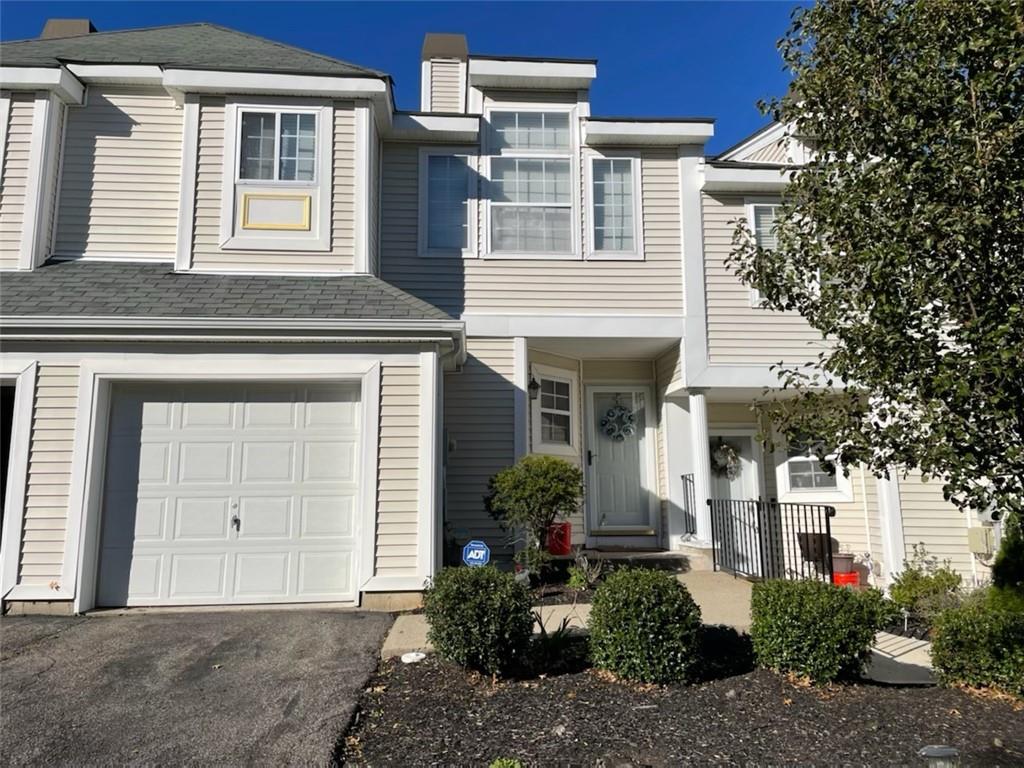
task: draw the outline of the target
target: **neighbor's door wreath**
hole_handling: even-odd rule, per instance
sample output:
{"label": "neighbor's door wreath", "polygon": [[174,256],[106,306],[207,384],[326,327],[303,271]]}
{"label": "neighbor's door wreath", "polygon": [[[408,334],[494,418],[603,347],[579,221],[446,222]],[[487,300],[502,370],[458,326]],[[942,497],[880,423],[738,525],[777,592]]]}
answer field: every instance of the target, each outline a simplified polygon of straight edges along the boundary
{"label": "neighbor's door wreath", "polygon": [[715,474],[733,480],[739,475],[741,468],[741,460],[738,451],[731,445],[721,438],[711,453],[711,467]]}

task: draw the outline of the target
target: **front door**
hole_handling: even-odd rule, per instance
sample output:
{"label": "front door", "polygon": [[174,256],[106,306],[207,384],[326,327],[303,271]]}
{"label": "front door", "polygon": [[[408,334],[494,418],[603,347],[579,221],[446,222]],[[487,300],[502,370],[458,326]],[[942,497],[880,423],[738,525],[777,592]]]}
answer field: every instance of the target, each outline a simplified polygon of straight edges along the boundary
{"label": "front door", "polygon": [[724,568],[752,576],[762,576],[762,529],[761,510],[757,502],[761,497],[754,435],[726,430],[716,432],[713,428],[710,435],[711,497],[717,502],[714,509],[716,546],[719,550],[719,559]]}
{"label": "front door", "polygon": [[651,393],[647,387],[592,386],[587,388],[588,398],[587,470],[588,490],[587,498],[588,532],[589,536],[655,536],[658,502],[654,472],[655,420]]}

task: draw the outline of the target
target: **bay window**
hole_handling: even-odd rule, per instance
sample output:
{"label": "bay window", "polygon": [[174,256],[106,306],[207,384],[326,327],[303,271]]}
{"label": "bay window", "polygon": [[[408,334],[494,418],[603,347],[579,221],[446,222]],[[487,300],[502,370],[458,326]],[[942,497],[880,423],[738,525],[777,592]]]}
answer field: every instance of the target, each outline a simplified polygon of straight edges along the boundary
{"label": "bay window", "polygon": [[489,115],[489,253],[496,254],[536,256],[566,256],[575,254],[573,170],[573,134],[569,111],[512,111],[491,111]]}

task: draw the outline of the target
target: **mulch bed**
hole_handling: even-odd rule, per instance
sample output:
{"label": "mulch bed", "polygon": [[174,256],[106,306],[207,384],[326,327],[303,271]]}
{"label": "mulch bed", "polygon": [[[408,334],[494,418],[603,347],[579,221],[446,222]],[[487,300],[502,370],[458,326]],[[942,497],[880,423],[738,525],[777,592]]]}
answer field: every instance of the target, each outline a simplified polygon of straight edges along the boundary
{"label": "mulch bed", "polygon": [[595,590],[591,589],[583,590],[571,590],[566,584],[553,584],[546,584],[535,587],[531,590],[534,605],[585,604],[592,603]]}
{"label": "mulch bed", "polygon": [[551,677],[497,682],[465,671],[432,657],[418,664],[385,663],[368,685],[351,728],[339,742],[338,761],[347,764],[487,767],[497,757],[516,757],[526,765],[623,766],[673,766],[685,764],[921,765],[917,750],[928,744],[948,744],[960,749],[964,766],[1024,765],[1024,707],[1005,700],[948,689],[842,685],[817,690],[762,670],[691,686],[640,686],[617,681],[593,670]]}

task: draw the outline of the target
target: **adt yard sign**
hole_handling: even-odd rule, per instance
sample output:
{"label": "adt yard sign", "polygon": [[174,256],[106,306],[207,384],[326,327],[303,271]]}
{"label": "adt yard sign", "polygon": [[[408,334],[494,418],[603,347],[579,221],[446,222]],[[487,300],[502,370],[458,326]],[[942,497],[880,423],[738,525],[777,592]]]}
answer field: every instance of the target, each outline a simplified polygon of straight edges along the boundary
{"label": "adt yard sign", "polygon": [[463,547],[462,558],[465,565],[472,567],[484,566],[488,564],[490,559],[490,549],[484,541],[474,540],[469,542]]}

